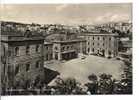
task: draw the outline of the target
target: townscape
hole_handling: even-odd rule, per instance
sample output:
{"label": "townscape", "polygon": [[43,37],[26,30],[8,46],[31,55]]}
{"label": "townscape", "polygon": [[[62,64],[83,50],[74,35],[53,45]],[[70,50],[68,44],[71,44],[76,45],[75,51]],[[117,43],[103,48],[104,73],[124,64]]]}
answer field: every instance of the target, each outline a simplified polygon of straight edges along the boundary
{"label": "townscape", "polygon": [[[101,92],[105,94],[122,93],[132,93],[132,52],[131,54],[132,46],[131,44],[132,40],[132,23],[124,22],[114,23],[110,23],[102,25],[96,26],[88,26],[84,25],[73,27],[75,26],[53,25],[46,25],[42,26],[38,24],[25,24],[13,22],[2,22],[1,26],[2,36],[1,44],[2,50],[2,54],[1,58],[3,66],[2,77],[2,85],[3,95],[22,94],[26,92],[26,94],[87,94],[87,91],[90,91],[91,94],[101,94]],[[64,80],[59,77],[56,80],[57,86],[48,86],[47,84],[58,75],[61,74],[57,71],[53,71],[44,66],[45,63],[46,65],[55,61],[68,61],[77,58],[86,59],[85,55],[89,55],[102,57],[106,59],[110,59],[114,58],[116,60],[120,60],[124,62],[126,66],[122,75],[122,79],[120,80],[113,79],[112,76],[106,73],[101,73],[99,81],[97,76],[93,73],[88,77],[91,82],[87,83],[83,86],[77,82],[77,80],[73,78],[66,79]],[[97,90],[99,84],[101,86],[102,90]],[[83,89],[85,86],[89,88],[85,92]],[[55,93],[50,93],[50,91],[54,92]],[[114,88],[115,90],[111,89]],[[77,65],[80,68],[81,67]]]}
{"label": "townscape", "polygon": [[132,21],[127,20],[125,21],[119,21],[117,22],[113,21],[100,24],[80,24],[76,25],[58,24],[44,24],[32,23],[30,24],[21,22],[11,21],[1,21],[1,91],[2,89],[1,95],[84,95],[117,94],[132,94]]}

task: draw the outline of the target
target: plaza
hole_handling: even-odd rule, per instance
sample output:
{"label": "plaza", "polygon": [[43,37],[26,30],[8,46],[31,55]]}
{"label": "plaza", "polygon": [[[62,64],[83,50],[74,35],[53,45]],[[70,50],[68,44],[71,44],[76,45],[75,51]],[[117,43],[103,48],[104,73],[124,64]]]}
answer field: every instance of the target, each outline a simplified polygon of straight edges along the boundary
{"label": "plaza", "polygon": [[[97,75],[98,76],[103,73],[111,74],[115,79],[120,79],[121,77],[122,72],[123,74],[123,69],[125,66],[125,65],[122,61],[118,60],[114,59],[116,58],[109,59],[105,58],[92,55],[84,55],[85,57],[83,60],[81,57],[67,61],[52,61],[48,63],[48,62],[43,63],[46,64],[43,66],[52,70],[58,71],[60,73],[60,77],[62,78],[66,78],[71,77],[77,79],[77,81],[78,81],[83,84],[88,82],[89,80],[88,81],[88,76],[92,74],[93,73]],[[53,84],[55,80],[51,80],[53,81],[49,83],[49,85],[53,85]]]}

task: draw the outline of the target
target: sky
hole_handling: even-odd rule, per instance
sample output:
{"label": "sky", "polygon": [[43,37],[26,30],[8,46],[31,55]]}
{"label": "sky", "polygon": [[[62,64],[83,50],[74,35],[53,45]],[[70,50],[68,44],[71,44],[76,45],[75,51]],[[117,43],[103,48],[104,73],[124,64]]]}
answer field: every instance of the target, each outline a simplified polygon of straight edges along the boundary
{"label": "sky", "polygon": [[66,24],[70,25],[83,24],[98,24],[110,22],[127,21],[127,20],[130,21],[132,20],[132,4],[130,3],[122,3],[116,4],[118,3],[113,4],[109,4],[105,3],[106,4],[5,4],[1,5],[0,9],[1,15],[1,20],[7,21],[11,21],[27,23],[49,24]]}

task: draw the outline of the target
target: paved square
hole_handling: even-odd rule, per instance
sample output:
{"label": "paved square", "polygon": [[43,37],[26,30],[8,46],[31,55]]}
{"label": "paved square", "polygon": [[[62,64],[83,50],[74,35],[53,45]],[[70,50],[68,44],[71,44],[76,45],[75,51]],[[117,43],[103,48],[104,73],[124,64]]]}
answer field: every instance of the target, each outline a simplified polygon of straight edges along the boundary
{"label": "paved square", "polygon": [[46,67],[59,72],[60,73],[60,77],[65,78],[70,77],[74,77],[76,79],[80,82],[84,84],[85,82],[86,84],[88,80],[89,81],[87,77],[91,74],[93,73],[97,75],[97,76],[101,74],[102,73],[104,73],[111,74],[114,78],[119,79],[121,78],[121,74],[123,73],[124,63],[121,61],[113,59],[109,59],[96,56],[90,55],[86,55],[86,58],[84,59],[79,58],[70,60],[68,61],[62,62],[64,63],[57,61],[52,62],[54,63],[45,64],[45,68]]}

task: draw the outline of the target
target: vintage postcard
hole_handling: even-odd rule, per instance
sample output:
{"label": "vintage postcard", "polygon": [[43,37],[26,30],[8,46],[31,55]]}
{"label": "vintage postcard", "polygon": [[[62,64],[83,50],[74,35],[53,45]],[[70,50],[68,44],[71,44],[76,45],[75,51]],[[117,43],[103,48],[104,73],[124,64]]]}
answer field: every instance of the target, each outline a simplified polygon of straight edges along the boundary
{"label": "vintage postcard", "polygon": [[1,28],[0,26],[1,34],[1,95],[5,96],[10,95],[94,95],[111,94],[109,95],[118,94],[132,94],[132,25],[132,3],[90,3],[88,4],[2,4],[0,9],[1,15]]}

